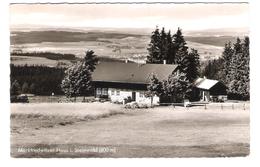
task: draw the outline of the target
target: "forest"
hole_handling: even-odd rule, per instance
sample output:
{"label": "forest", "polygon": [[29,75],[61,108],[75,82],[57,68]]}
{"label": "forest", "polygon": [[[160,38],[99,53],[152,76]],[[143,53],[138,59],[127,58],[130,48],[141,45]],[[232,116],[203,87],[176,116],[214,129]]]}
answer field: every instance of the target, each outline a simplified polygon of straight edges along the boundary
{"label": "forest", "polygon": [[26,65],[22,66],[18,66],[12,65],[10,66],[11,70],[11,95],[15,95],[23,93],[29,93],[39,95],[51,95],[52,93],[57,94],[63,94],[63,93],[60,86],[61,82],[64,77],[64,73],[65,69],[64,68],[60,68],[43,66],[28,66]]}
{"label": "forest", "polygon": [[226,84],[228,91],[229,99],[244,100],[250,100],[250,61],[249,46],[250,40],[249,42],[249,37],[244,37],[244,39],[237,38],[236,43],[226,42],[222,55],[219,59],[213,60],[207,62],[205,67],[202,71],[202,75],[206,76],[207,78],[219,80]]}
{"label": "forest", "polygon": [[11,56],[23,56],[38,57],[42,57],[53,60],[76,60],[76,56],[73,54],[63,54],[59,53],[47,52],[13,52],[12,51]]}

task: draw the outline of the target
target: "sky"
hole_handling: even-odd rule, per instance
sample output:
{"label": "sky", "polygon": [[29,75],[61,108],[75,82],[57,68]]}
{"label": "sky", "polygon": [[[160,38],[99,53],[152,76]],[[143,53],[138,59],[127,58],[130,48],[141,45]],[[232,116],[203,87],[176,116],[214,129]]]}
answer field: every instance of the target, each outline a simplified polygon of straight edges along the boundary
{"label": "sky", "polygon": [[197,4],[10,4],[10,25],[12,28],[19,27],[55,27],[78,28],[94,27],[109,28],[154,28],[155,26],[164,27],[168,29],[175,29],[178,27],[187,30],[220,29],[227,28],[249,28],[249,5],[246,3],[206,4],[199,3]]}

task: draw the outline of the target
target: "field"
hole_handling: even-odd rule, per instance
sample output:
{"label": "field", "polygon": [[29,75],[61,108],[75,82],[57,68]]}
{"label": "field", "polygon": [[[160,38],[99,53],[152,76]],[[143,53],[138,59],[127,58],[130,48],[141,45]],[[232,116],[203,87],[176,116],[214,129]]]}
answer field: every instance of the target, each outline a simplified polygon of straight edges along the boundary
{"label": "field", "polygon": [[146,109],[124,109],[122,105],[112,104],[108,103],[69,103],[11,104],[11,155],[14,157],[206,157],[247,156],[249,153],[249,111],[247,102],[245,110],[241,107],[237,107],[244,105],[237,103],[235,109],[225,107],[222,111],[219,105],[214,104],[210,105],[205,110],[204,106],[193,107],[188,109],[181,107],[158,107]]}
{"label": "field", "polygon": [[11,56],[11,63],[15,65],[24,65],[26,64],[30,66],[33,65],[43,65],[51,67],[55,67],[59,64],[64,64],[69,65],[73,64],[69,61],[67,60],[52,60],[47,58],[41,57],[37,57],[21,56]]}
{"label": "field", "polygon": [[[23,32],[15,31],[11,32],[11,51],[36,52],[49,52],[65,54],[74,54],[78,57],[83,57],[88,49],[94,50],[99,57],[105,57],[123,60],[127,58],[137,62],[143,62],[148,54],[147,48],[150,41],[150,33],[146,33],[141,35],[128,32],[94,31],[75,32],[71,31],[35,31]],[[224,44],[229,41],[233,41],[237,38],[233,36],[187,36],[186,39],[188,47],[191,48],[197,49],[200,55],[201,60],[210,60],[220,57],[223,51]],[[46,65],[52,66],[56,61],[49,61],[45,60],[41,61],[34,57],[28,57],[25,59],[12,58],[10,63],[17,64],[23,64],[27,61],[31,64],[35,64],[35,65],[44,63]]]}

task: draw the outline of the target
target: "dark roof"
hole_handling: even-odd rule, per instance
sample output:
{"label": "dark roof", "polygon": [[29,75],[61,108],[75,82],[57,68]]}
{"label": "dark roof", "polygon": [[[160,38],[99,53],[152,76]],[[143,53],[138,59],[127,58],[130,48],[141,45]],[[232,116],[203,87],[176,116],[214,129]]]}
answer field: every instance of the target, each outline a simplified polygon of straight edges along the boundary
{"label": "dark roof", "polygon": [[92,76],[93,81],[115,82],[124,83],[136,83],[145,84],[149,83],[149,74],[154,73],[157,77],[161,81],[168,78],[168,77],[177,67],[177,65],[167,64],[142,64],[132,63],[110,62],[100,62],[96,67],[95,71],[94,71]]}

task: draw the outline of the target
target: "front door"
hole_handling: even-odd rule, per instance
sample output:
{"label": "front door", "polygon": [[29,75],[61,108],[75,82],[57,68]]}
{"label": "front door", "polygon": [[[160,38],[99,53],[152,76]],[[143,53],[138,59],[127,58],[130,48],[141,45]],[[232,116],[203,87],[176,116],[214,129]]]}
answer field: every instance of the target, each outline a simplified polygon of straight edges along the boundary
{"label": "front door", "polygon": [[136,101],[136,92],[132,92],[132,101]]}

